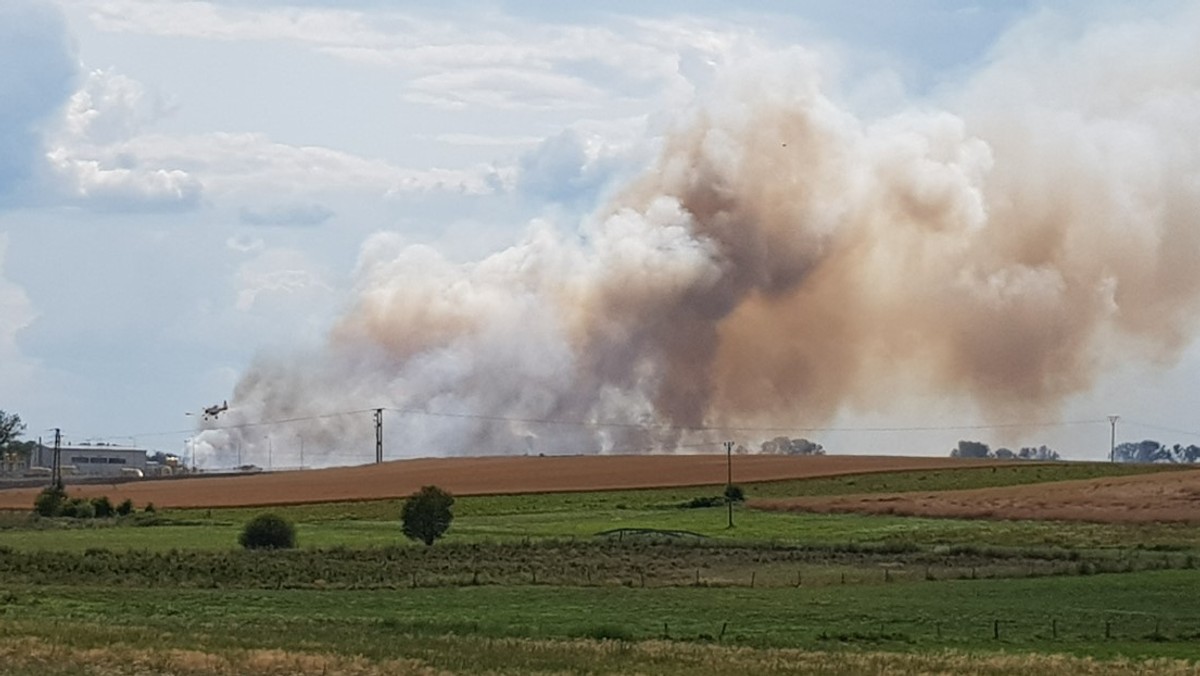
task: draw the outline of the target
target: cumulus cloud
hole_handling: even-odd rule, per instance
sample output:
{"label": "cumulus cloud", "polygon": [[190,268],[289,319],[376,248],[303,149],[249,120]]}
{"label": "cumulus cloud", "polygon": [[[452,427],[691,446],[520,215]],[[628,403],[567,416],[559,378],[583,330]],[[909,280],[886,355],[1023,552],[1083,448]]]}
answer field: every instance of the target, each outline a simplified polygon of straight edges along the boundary
{"label": "cumulus cloud", "polygon": [[607,184],[632,163],[630,148],[609,145],[598,136],[587,136],[573,129],[567,129],[542,141],[537,147],[522,155],[518,163],[517,189],[535,199],[569,204],[595,202]]}
{"label": "cumulus cloud", "polygon": [[[1200,209],[1200,148],[1192,138],[1200,122],[1200,75],[1191,46],[1200,30],[1200,12],[1186,8],[1167,17],[1095,20],[1065,40],[1039,17],[1002,43],[987,66],[935,107],[928,101],[881,119],[863,119],[832,98],[818,57],[798,49],[758,54],[722,72],[712,94],[682,114],[654,163],[576,229],[536,223],[522,242],[477,262],[453,263],[437,252],[382,234],[363,245],[354,302],[333,329],[326,349],[299,360],[262,360],[243,375],[231,398],[231,421],[255,421],[380,406],[442,414],[405,416],[389,429],[426,453],[593,452],[665,448],[743,425],[820,425],[846,410],[876,412],[911,394],[970,401],[989,422],[1044,418],[1093,385],[1099,371],[1119,358],[1115,344],[1136,345],[1143,356],[1172,360],[1195,334],[1200,278],[1186,274],[1200,252],[1194,216]],[[568,136],[543,150],[549,167],[560,161],[569,181],[582,163],[578,144]],[[316,430],[333,444],[364,439],[370,427],[329,418]],[[582,423],[546,426],[544,419]]]}
{"label": "cumulus cloud", "polygon": [[50,3],[33,0],[10,0],[0,4],[0,197],[12,194],[16,187],[36,174],[42,164],[43,132],[46,124],[68,98],[75,79],[78,67],[62,16]]}

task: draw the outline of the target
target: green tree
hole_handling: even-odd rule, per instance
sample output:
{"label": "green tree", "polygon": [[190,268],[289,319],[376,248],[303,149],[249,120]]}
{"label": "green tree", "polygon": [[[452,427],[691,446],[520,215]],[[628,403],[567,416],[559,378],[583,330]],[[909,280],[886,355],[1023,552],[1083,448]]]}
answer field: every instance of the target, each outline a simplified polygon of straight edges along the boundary
{"label": "green tree", "polygon": [[10,443],[14,442],[23,434],[25,427],[18,414],[9,414],[0,409],[0,449],[7,447]]}
{"label": "green tree", "polygon": [[294,526],[290,522],[279,516],[271,513],[263,513],[248,521],[239,537],[239,544],[247,549],[290,549],[295,547],[296,538]]}
{"label": "green tree", "polygon": [[430,485],[423,487],[408,498],[403,506],[401,515],[402,531],[408,538],[424,542],[427,546],[431,545],[447,531],[453,519],[452,508],[455,500],[449,493],[438,487]]}
{"label": "green tree", "polygon": [[65,490],[61,485],[52,485],[42,490],[35,499],[34,504],[34,510],[39,516],[50,517],[59,516],[62,512],[64,507],[68,502]]}

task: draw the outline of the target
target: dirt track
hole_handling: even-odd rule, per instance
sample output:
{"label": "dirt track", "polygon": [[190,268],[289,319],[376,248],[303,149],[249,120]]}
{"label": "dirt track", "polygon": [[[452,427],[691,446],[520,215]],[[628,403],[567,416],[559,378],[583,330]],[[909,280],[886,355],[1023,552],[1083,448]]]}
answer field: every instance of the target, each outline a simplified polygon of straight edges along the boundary
{"label": "dirt track", "polygon": [[857,495],[753,501],[756,507],[786,511],[825,513],[838,512],[940,517],[1005,519],[1035,519],[1116,523],[1183,522],[1200,523],[1200,469],[1196,469],[1111,478],[956,491]]}
{"label": "dirt track", "polygon": [[[638,456],[592,456],[435,458],[388,462],[380,465],[217,477],[142,481],[110,485],[67,486],[70,495],[108,496],[116,502],[130,497],[138,506],[151,502],[160,507],[220,507],[360,500],[406,496],[423,485],[436,484],[457,495],[478,495],[724,484],[726,477],[725,455],[646,455]],[[988,462],[954,459],[869,456],[829,456],[807,457],[749,455],[733,457],[734,482],[745,482],[881,471],[947,468],[984,465]],[[0,489],[0,509],[30,509],[38,489]]]}

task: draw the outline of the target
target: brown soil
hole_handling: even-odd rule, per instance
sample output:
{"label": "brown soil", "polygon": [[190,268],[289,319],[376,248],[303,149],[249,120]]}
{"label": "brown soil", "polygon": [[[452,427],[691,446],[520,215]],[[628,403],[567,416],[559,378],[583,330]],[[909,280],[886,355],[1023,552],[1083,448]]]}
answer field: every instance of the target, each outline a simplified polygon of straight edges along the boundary
{"label": "brown soil", "polygon": [[1200,523],[1200,470],[1183,470],[1132,476],[969,490],[837,496],[753,501],[754,507],[787,511],[826,513],[858,513],[937,517],[1005,519],[1031,519],[1118,523],[1179,522]]}
{"label": "brown soil", "polygon": [[[722,485],[726,479],[726,455],[643,455],[639,456],[586,456],[435,458],[395,461],[376,465],[242,475],[167,479],[68,487],[69,494],[91,497],[106,495],[115,502],[130,498],[139,506],[151,502],[160,507],[221,507],[365,500],[407,496],[424,485],[435,484],[457,495],[505,494],[706,485]],[[949,468],[986,465],[987,461],[935,458],[867,456],[826,456],[808,457],[751,455],[733,457],[734,482],[749,482],[869,472]],[[0,489],[0,509],[30,509],[39,488]]]}

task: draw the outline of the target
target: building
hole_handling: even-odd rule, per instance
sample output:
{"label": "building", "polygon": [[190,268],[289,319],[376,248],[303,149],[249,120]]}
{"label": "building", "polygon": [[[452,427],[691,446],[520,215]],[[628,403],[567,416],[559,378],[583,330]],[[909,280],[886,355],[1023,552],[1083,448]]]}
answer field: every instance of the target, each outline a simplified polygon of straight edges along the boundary
{"label": "building", "polygon": [[[100,443],[92,444],[84,444],[65,446],[60,447],[60,460],[64,475],[95,476],[118,476],[141,475],[145,472],[147,464],[147,454],[144,449]],[[35,467],[53,467],[54,449],[44,445],[34,449],[31,465]]]}

